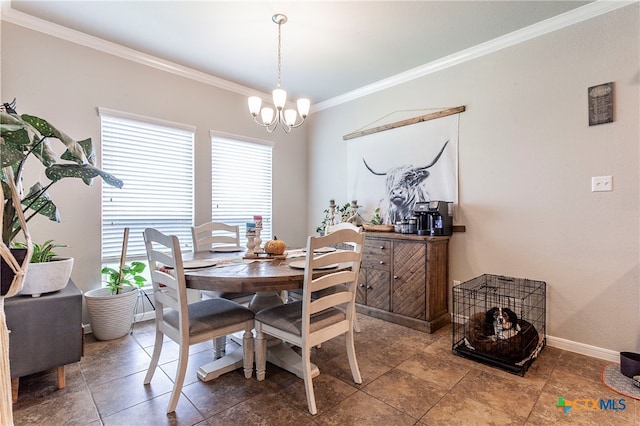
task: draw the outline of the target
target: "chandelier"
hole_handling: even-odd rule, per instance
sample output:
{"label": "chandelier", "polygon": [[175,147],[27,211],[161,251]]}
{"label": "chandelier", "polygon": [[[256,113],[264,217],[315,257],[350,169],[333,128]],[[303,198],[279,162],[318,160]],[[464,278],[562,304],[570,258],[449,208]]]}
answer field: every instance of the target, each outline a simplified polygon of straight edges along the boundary
{"label": "chandelier", "polygon": [[310,100],[305,98],[301,98],[297,100],[297,111],[293,109],[285,109],[286,103],[286,91],[281,88],[281,26],[287,22],[287,17],[283,14],[274,14],[271,20],[278,25],[278,74],[277,87],[272,93],[275,110],[270,107],[262,107],[262,101],[260,97],[254,96],[248,98],[249,113],[254,117],[255,122],[261,126],[266,128],[269,133],[273,132],[280,124],[283,130],[288,133],[293,129],[302,125],[309,112],[310,106]]}

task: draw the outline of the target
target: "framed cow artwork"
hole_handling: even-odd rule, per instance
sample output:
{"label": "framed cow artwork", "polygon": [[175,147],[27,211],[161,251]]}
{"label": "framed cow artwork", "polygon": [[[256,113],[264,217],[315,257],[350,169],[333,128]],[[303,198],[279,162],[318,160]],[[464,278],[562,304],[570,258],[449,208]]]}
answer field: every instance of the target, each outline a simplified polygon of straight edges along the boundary
{"label": "framed cow artwork", "polygon": [[435,119],[388,129],[347,141],[348,199],[358,200],[361,215],[366,219],[373,216],[375,209],[380,208],[380,213],[385,224],[392,224],[412,217],[416,202],[436,200],[458,203],[458,133],[459,113]]}

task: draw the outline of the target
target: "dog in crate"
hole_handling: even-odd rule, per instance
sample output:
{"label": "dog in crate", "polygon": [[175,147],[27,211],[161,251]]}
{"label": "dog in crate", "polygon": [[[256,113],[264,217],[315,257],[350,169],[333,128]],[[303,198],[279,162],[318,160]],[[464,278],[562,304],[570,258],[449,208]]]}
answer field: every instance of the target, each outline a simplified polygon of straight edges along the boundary
{"label": "dog in crate", "polygon": [[494,307],[486,312],[486,323],[491,325],[493,327],[494,333],[490,338],[495,341],[508,339],[518,334],[520,327],[518,324],[518,319],[516,313],[511,310],[511,309],[503,307]]}

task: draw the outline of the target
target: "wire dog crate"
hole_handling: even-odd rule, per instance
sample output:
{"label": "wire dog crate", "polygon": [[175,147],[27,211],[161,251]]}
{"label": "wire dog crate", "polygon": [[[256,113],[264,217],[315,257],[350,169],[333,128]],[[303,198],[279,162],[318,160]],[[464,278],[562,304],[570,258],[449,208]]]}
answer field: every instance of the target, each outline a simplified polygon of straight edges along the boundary
{"label": "wire dog crate", "polygon": [[453,287],[452,350],[454,354],[476,360],[513,373],[523,375],[546,344],[546,282],[540,281],[486,274]]}

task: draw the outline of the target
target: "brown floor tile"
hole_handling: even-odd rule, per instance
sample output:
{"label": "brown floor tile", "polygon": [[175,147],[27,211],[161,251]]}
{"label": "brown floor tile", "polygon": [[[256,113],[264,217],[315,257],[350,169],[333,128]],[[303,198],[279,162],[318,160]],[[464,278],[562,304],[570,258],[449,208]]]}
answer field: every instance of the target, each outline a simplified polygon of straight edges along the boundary
{"label": "brown floor tile", "polygon": [[[312,380],[317,410],[320,413],[329,411],[343,400],[357,391],[356,384],[350,385],[330,375],[322,373]],[[302,411],[308,411],[308,407],[304,382],[302,379],[298,379],[282,390],[279,394],[286,400],[296,408]]]}
{"label": "brown floor tile", "polygon": [[421,425],[494,425],[498,426],[517,425],[522,425],[524,420],[508,413],[494,408],[468,397],[448,394],[437,403],[434,407],[429,410],[419,423]]}
{"label": "brown floor tile", "polygon": [[[177,345],[166,338],[159,366],[150,385],[142,385],[153,350],[155,331],[153,321],[134,324],[133,333],[116,340],[102,342],[86,336],[85,355],[80,362],[66,366],[66,389],[58,390],[55,369],[20,378],[19,400],[14,406],[15,425],[91,425],[190,425],[204,426],[237,424],[286,425],[545,425],[640,425],[640,402],[615,393],[602,384],[600,376],[603,366],[609,362],[550,347],[545,348],[522,377],[451,353],[451,326],[443,327],[432,335],[359,314],[362,332],[355,335],[357,357],[363,381],[361,385],[354,384],[346,354],[343,336],[312,350],[312,360],[320,369],[320,375],[313,380],[319,414],[313,417],[308,410],[303,380],[271,364],[267,365],[266,380],[246,379],[240,369],[206,383],[196,379],[197,368],[213,359],[212,343],[208,341],[191,347],[187,374],[176,412],[166,416],[166,408],[172,388],[177,362]],[[586,398],[625,401],[625,410],[569,410],[566,414],[556,406],[560,396],[570,401]],[[227,351],[231,351],[238,345],[228,340]]]}
{"label": "brown floor tile", "polygon": [[421,379],[400,369],[396,368],[388,372],[363,388],[362,391],[416,419],[420,418],[445,395],[446,391],[426,380]]}
{"label": "brown floor tile", "polygon": [[144,386],[145,371],[98,384],[89,384],[96,405],[102,416],[105,417],[148,400],[164,394],[171,393],[173,386],[173,382],[164,374],[162,370],[157,369],[150,384]]}
{"label": "brown floor tile", "polygon": [[430,381],[433,385],[444,390],[448,390],[454,387],[471,369],[472,365],[466,365],[449,352],[431,352],[427,349],[416,354],[399,365],[397,369],[406,372],[422,379]]}
{"label": "brown floor tile", "polygon": [[165,414],[170,397],[170,392],[148,400],[147,400],[102,419],[105,426],[145,425],[154,426],[169,425],[181,426],[194,425],[205,420],[201,414],[186,397],[182,396],[179,400],[175,412],[170,414]]}
{"label": "brown floor tile", "polygon": [[358,391],[327,412],[318,414],[314,419],[316,423],[327,426],[334,425],[340,426],[349,425],[392,425],[397,426],[412,425],[416,423],[416,419],[392,407],[361,391]]}
{"label": "brown floor tile", "polygon": [[206,419],[261,393],[267,386],[256,381],[255,378],[246,379],[240,369],[226,374],[207,382],[203,382],[199,380],[183,387],[183,393],[203,415]]}
{"label": "brown floor tile", "polygon": [[295,408],[277,394],[263,393],[238,404],[209,418],[208,425],[213,426],[244,425],[311,425],[315,424],[310,413],[299,410]]}
{"label": "brown floor tile", "polygon": [[523,421],[528,417],[539,396],[539,391],[535,385],[529,385],[521,381],[516,380],[519,376],[510,375],[513,377],[504,378],[488,372],[473,369],[451,390],[448,396],[457,396],[471,398],[478,402],[499,410],[504,411],[519,418]]}
{"label": "brown floor tile", "polygon": [[101,358],[97,357],[83,357],[79,364],[86,381],[91,385],[96,385],[101,384],[136,373],[145,372],[148,368],[151,358],[142,348],[138,347],[137,349],[129,350],[120,354],[116,353]]}

